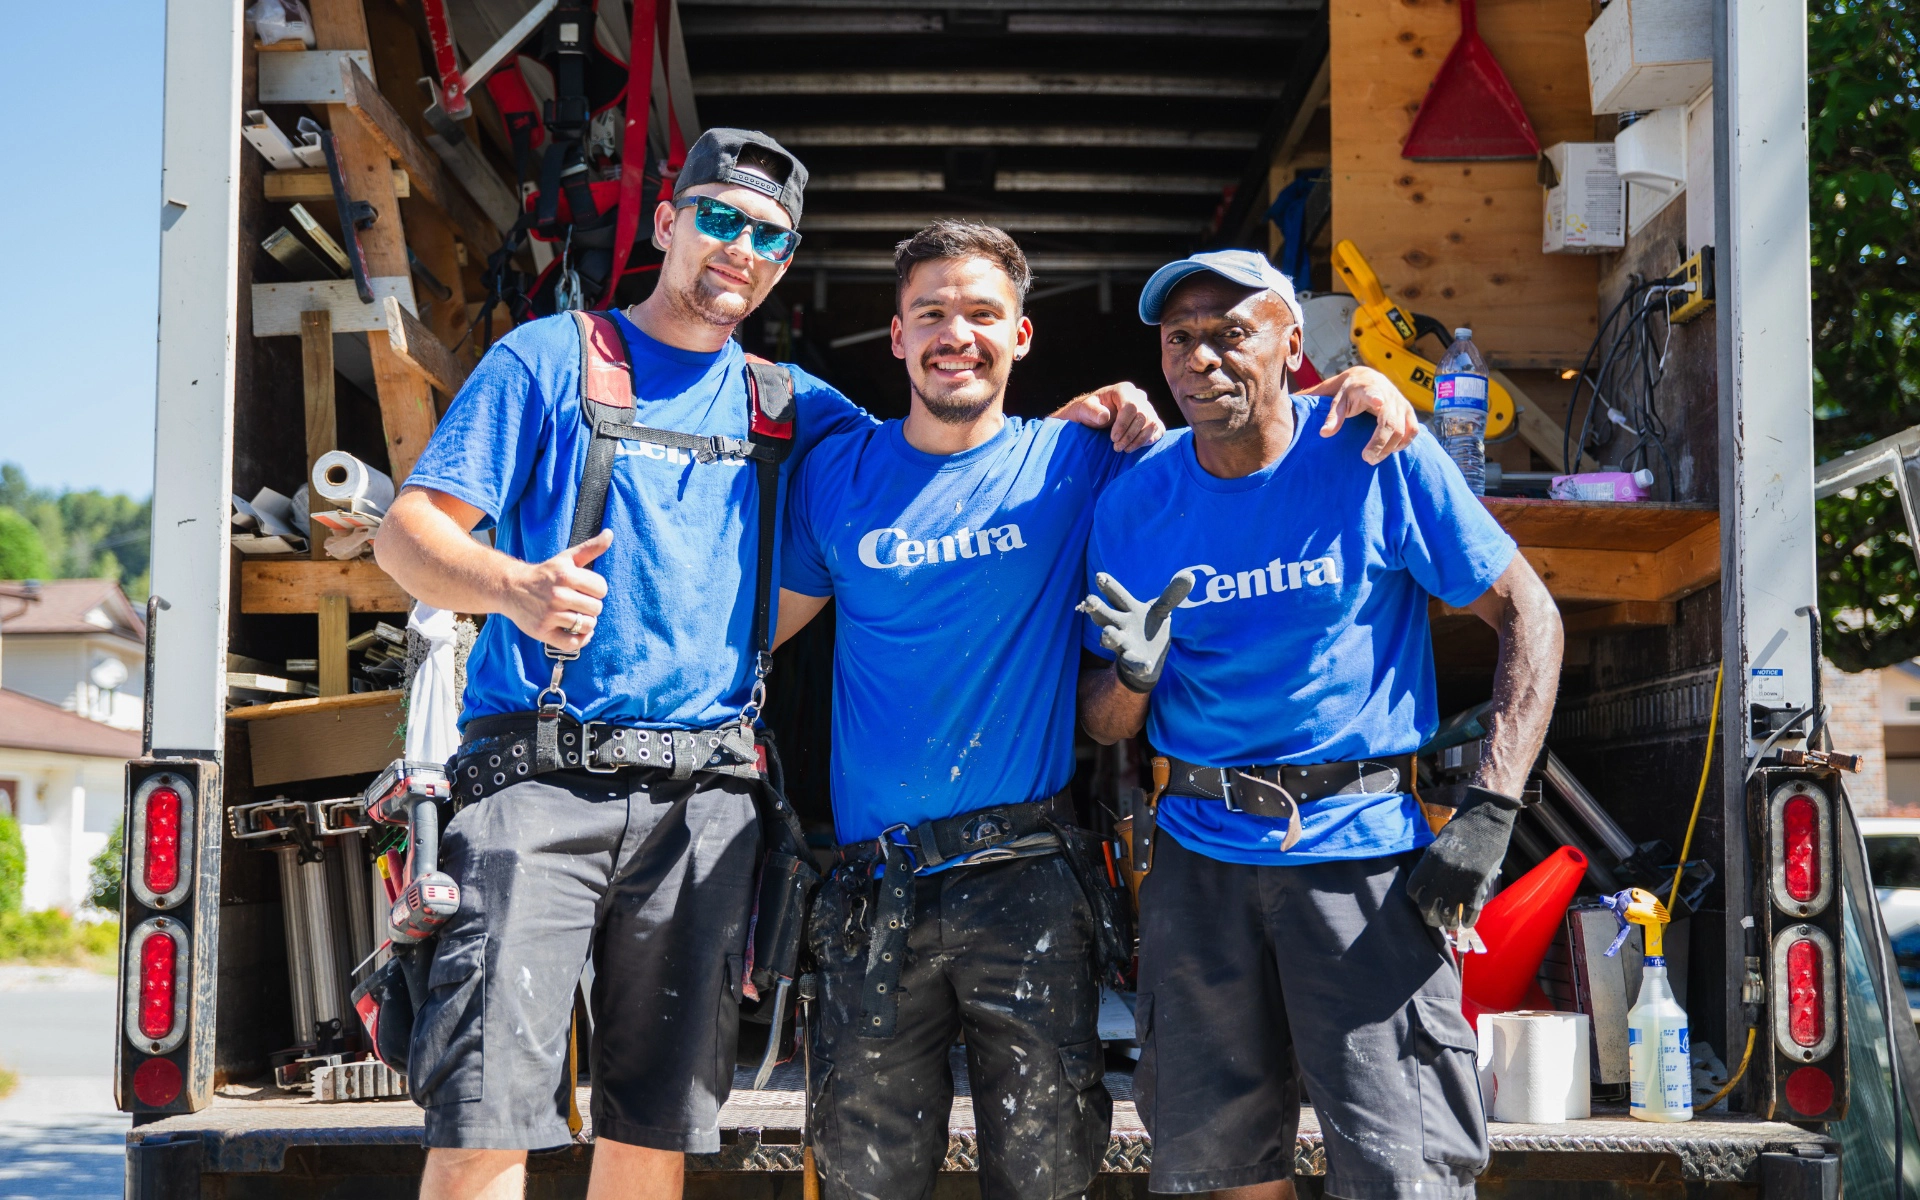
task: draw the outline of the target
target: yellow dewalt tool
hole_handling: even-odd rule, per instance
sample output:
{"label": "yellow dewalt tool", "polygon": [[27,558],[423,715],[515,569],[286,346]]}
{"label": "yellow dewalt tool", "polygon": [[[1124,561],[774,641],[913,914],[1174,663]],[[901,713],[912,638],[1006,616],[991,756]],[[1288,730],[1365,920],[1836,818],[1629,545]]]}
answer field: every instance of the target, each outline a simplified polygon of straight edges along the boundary
{"label": "yellow dewalt tool", "polygon": [[[1436,364],[1411,350],[1419,332],[1417,318],[1388,297],[1371,267],[1352,241],[1344,238],[1333,247],[1332,263],[1359,306],[1354,314],[1350,335],[1361,361],[1388,376],[1417,409],[1428,414],[1434,410]],[[1489,379],[1487,439],[1503,436],[1517,419],[1513,398],[1499,382]]]}

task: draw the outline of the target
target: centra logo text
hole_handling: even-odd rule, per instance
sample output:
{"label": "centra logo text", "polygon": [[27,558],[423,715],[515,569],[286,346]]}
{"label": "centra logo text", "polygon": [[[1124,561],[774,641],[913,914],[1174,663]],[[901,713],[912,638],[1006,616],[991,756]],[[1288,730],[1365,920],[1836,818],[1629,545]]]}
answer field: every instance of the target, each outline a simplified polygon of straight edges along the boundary
{"label": "centra logo text", "polygon": [[1005,553],[1026,547],[1018,525],[1010,524],[975,531],[964,527],[951,534],[919,540],[908,537],[905,530],[892,527],[870,531],[858,542],[858,558],[868,568],[883,569],[989,557],[995,553]]}
{"label": "centra logo text", "polygon": [[1179,607],[1188,608],[1304,588],[1338,585],[1341,581],[1338,563],[1331,556],[1286,563],[1276,558],[1264,567],[1240,572],[1220,572],[1206,564],[1196,564],[1190,568],[1195,573],[1196,581],[1192,594]]}

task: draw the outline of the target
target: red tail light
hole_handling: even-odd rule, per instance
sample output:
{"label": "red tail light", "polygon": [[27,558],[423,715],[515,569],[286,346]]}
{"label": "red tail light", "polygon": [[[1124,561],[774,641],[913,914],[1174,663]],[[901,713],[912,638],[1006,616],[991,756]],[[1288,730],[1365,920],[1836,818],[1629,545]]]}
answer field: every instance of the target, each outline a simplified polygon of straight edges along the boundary
{"label": "red tail light", "polygon": [[181,1070],[173,1061],[163,1058],[150,1058],[140,1064],[133,1073],[132,1084],[135,1096],[140,1103],[154,1107],[169,1105],[179,1097],[184,1082]]}
{"label": "red tail light", "polygon": [[1810,940],[1798,940],[1788,946],[1786,958],[1786,983],[1788,991],[1788,1025],[1790,1038],[1799,1046],[1810,1047],[1818,1044],[1824,1033],[1824,998],[1821,992],[1822,955],[1819,946]]}
{"label": "red tail light", "polygon": [[124,1006],[126,1035],[133,1047],[145,1054],[168,1054],[186,1037],[188,988],[191,972],[191,944],[186,926],[171,917],[157,916],[143,922],[129,934]]}
{"label": "red tail light", "polygon": [[1801,923],[1782,928],[1775,936],[1772,953],[1772,980],[1779,999],[1774,1005],[1774,1040],[1779,1051],[1795,1063],[1809,1063],[1828,1055],[1836,1045],[1840,1024],[1838,1008],[1840,997],[1835,985],[1836,959],[1833,943],[1825,932],[1811,924]]}
{"label": "red tail light", "polygon": [[1811,796],[1800,794],[1789,797],[1783,807],[1784,869],[1784,888],[1790,897],[1802,903],[1809,903],[1819,894],[1821,881],[1821,851],[1818,808]]}
{"label": "red tail light", "polygon": [[146,779],[133,794],[127,837],[127,883],[142,905],[156,909],[171,909],[185,900],[191,889],[193,870],[194,787],[186,778],[173,772],[163,772]]}
{"label": "red tail light", "polygon": [[168,893],[178,885],[180,872],[180,822],[182,802],[179,792],[172,787],[160,786],[148,796],[146,809],[145,852],[144,873],[147,886],[153,893]]}
{"label": "red tail light", "polygon": [[1770,893],[1774,907],[1790,916],[1802,918],[1818,917],[1829,906],[1833,891],[1832,803],[1828,794],[1810,781],[1796,780],[1773,790],[1767,824]]}
{"label": "red tail light", "polygon": [[147,938],[141,948],[140,968],[139,1024],[142,1034],[151,1039],[162,1039],[172,1032],[174,1021],[174,980],[177,963],[177,948],[172,938],[163,934],[155,934]]}

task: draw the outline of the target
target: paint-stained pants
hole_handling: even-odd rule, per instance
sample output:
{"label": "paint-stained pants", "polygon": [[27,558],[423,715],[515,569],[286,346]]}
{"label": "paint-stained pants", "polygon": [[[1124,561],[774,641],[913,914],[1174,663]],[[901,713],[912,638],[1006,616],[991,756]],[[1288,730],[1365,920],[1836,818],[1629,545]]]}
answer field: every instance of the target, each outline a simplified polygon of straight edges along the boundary
{"label": "paint-stained pants", "polygon": [[821,990],[812,1036],[813,1141],[825,1196],[832,1200],[925,1200],[946,1155],[954,1084],[948,1050],[964,1030],[983,1200],[1054,1200],[1081,1196],[1090,1184],[1108,1140],[1113,1103],[1103,1085],[1091,914],[1084,896],[1064,858],[1051,854],[952,869],[918,879],[895,1036],[879,1040],[858,1036],[867,942],[862,923],[873,882],[844,869],[820,889],[809,938],[820,968]]}

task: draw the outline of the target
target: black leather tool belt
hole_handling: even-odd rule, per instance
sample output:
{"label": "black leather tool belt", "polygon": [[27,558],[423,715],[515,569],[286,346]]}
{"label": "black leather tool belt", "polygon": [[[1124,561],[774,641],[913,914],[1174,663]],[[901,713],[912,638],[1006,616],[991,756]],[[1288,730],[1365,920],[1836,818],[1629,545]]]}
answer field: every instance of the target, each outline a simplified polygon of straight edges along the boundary
{"label": "black leather tool belt", "polygon": [[1217,768],[1202,766],[1169,756],[1170,773],[1166,793],[1224,802],[1230,810],[1288,822],[1281,849],[1290,849],[1303,833],[1299,805],[1338,794],[1392,794],[1413,790],[1415,765],[1412,754],[1385,758],[1305,765],[1276,765]]}
{"label": "black leather tool belt", "polygon": [[[558,719],[557,766],[551,769],[610,774],[634,768],[658,769],[674,779],[686,779],[700,771],[757,780],[763,776],[752,734],[737,722],[707,730],[648,730],[595,722],[580,723],[564,716]],[[453,766],[454,796],[461,803],[472,803],[511,785],[543,774],[536,766],[537,713],[518,713],[478,718],[469,723]]]}
{"label": "black leather tool belt", "polygon": [[1413,755],[1386,758],[1306,765],[1279,765],[1220,768],[1200,766],[1171,756],[1167,793],[1225,802],[1230,809],[1285,819],[1294,805],[1338,794],[1381,794],[1410,792],[1413,787]]}

